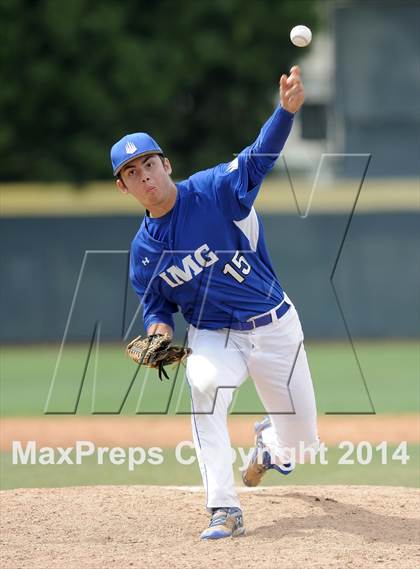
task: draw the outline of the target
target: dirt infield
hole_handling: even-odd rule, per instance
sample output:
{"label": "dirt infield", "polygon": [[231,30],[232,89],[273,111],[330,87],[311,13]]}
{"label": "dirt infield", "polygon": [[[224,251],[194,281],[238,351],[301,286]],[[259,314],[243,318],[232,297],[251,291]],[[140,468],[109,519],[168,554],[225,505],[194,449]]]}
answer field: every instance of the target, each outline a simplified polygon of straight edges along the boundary
{"label": "dirt infield", "polygon": [[392,487],[353,487],[327,486],[272,487],[241,494],[246,530],[245,537],[203,543],[197,538],[208,522],[203,493],[185,488],[134,486],[99,486],[55,489],[21,489],[0,492],[2,509],[1,524],[2,552],[1,566],[9,569],[42,568],[142,568],[167,567],[171,569],[270,566],[285,569],[326,568],[419,568],[420,554],[418,550],[420,492],[415,489]]}
{"label": "dirt infield", "polygon": [[[88,440],[100,445],[125,446],[144,446],[175,447],[181,440],[191,440],[190,416],[134,417],[92,416],[88,417],[70,416],[71,417],[19,418],[3,418],[0,423],[0,450],[10,451],[13,439],[25,443],[29,440],[36,440],[39,446],[71,446],[77,440]],[[404,441],[411,443],[420,443],[419,415],[371,415],[369,416],[320,416],[318,420],[321,440],[328,444],[334,444],[346,440],[356,443],[365,440],[375,443],[385,440],[389,443],[397,443]],[[255,417],[245,416],[230,416],[229,423],[232,446],[252,446],[253,442],[252,434]]]}

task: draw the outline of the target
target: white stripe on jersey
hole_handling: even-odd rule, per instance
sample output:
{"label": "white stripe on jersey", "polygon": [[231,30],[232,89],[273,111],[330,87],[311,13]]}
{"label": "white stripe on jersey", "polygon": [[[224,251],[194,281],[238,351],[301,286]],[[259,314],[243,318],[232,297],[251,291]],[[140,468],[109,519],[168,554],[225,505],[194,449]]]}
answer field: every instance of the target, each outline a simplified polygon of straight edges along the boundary
{"label": "white stripe on jersey", "polygon": [[233,220],[235,224],[242,231],[249,241],[251,250],[255,252],[257,249],[258,240],[259,236],[259,223],[255,208],[253,206],[249,214],[246,218],[238,221]]}

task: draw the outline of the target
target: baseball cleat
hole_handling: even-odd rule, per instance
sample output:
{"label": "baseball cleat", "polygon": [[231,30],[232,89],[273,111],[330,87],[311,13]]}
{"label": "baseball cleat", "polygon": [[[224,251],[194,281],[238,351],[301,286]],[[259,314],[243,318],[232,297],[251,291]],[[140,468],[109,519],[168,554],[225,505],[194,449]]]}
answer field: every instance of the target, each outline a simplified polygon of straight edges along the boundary
{"label": "baseball cleat", "polygon": [[215,508],[213,511],[212,517],[208,528],[200,534],[201,539],[217,539],[229,537],[234,537],[243,535],[245,531],[243,523],[242,511],[238,508],[230,507],[232,508]]}
{"label": "baseball cleat", "polygon": [[292,470],[290,463],[284,464],[282,469],[282,467],[272,463],[270,453],[264,446],[262,435],[262,431],[271,426],[271,421],[268,415],[260,422],[256,422],[254,427],[255,437],[255,448],[247,468],[242,474],[242,479],[245,485],[249,487],[254,487],[259,485],[265,473],[270,469],[274,469],[284,475],[289,474]]}

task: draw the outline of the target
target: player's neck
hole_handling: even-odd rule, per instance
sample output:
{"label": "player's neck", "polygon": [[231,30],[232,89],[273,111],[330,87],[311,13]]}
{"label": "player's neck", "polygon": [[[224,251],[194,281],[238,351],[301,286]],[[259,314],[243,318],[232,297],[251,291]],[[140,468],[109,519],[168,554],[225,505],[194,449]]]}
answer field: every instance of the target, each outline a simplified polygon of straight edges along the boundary
{"label": "player's neck", "polygon": [[148,207],[149,215],[152,218],[157,218],[162,217],[166,214],[171,210],[172,210],[175,204],[178,190],[174,183],[167,200],[162,203],[155,206]]}

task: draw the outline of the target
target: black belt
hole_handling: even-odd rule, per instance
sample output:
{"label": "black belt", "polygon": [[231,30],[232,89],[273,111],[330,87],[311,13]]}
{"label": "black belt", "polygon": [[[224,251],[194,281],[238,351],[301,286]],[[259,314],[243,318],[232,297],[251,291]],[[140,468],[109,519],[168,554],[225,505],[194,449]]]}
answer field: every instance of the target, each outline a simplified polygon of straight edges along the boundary
{"label": "black belt", "polygon": [[[273,322],[273,318],[271,312],[263,315],[255,318],[253,320],[245,322],[236,322],[232,323],[229,327],[230,329],[239,330],[243,331],[250,330],[269,324]],[[287,312],[291,305],[284,301],[280,305],[275,312],[276,316],[275,320],[280,318]]]}

